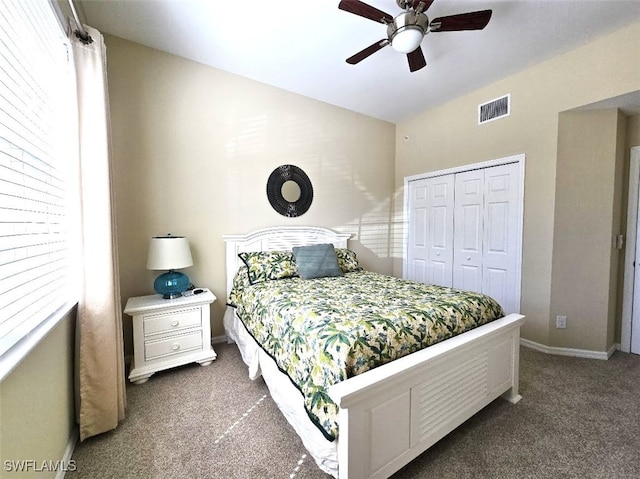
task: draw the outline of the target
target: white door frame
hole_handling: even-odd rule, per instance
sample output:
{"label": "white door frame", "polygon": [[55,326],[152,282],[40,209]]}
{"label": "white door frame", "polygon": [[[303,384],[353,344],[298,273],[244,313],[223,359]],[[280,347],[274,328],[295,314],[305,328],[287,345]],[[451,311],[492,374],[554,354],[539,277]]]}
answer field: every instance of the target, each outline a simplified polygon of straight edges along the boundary
{"label": "white door frame", "polygon": [[489,168],[495,166],[499,166],[512,163],[518,163],[519,186],[518,211],[519,219],[516,224],[517,244],[518,246],[516,254],[516,304],[520,311],[521,299],[522,269],[522,253],[523,231],[524,207],[525,165],[525,153],[477,163],[409,176],[404,178],[403,239],[403,278],[407,277],[409,269],[408,264],[408,245],[409,191],[409,182],[439,176],[464,172],[477,169]]}
{"label": "white door frame", "polygon": [[631,340],[635,268],[637,241],[640,183],[640,146],[631,148],[630,157],[629,185],[628,192],[627,226],[624,269],[623,302],[621,325],[621,350],[624,352],[631,352]]}

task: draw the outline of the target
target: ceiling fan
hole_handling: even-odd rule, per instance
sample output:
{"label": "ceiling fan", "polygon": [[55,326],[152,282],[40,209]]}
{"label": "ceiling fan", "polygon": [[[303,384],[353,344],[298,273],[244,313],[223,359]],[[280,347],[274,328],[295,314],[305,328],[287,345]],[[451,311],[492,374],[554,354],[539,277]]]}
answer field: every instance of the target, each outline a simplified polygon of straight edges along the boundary
{"label": "ceiling fan", "polygon": [[358,0],[340,0],[339,9],[349,12],[386,25],[387,29],[387,38],[378,41],[347,59],[347,63],[356,64],[386,46],[391,45],[394,50],[407,54],[410,72],[414,72],[426,66],[426,62],[420,44],[425,35],[430,32],[473,30],[482,30],[488,23],[492,14],[492,10],[484,10],[434,18],[431,22],[424,12],[430,7],[434,0],[396,0],[397,5],[404,10],[394,18],[389,14]]}

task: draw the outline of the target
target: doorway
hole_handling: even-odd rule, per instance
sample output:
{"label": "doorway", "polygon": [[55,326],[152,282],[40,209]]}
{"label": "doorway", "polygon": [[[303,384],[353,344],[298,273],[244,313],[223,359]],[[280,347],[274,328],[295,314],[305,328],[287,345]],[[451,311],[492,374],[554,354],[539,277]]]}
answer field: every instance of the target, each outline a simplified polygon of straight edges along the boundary
{"label": "doorway", "polygon": [[640,228],[640,210],[639,206],[640,194],[640,146],[631,147],[630,162],[627,219],[627,246],[625,250],[624,277],[623,302],[621,336],[621,351],[640,354],[640,265],[636,266],[640,258],[640,236],[638,228]]}

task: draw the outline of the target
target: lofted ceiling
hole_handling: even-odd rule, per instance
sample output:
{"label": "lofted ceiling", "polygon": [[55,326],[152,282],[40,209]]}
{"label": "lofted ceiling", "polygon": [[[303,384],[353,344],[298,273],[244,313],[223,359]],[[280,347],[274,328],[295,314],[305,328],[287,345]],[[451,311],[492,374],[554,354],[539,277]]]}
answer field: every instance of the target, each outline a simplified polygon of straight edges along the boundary
{"label": "lofted ceiling", "polygon": [[[85,23],[101,31],[286,90],[389,122],[398,123],[430,108],[640,20],[640,0],[539,0],[535,1],[479,0],[436,0],[426,13],[431,18],[492,8],[493,14],[487,27],[482,31],[433,32],[426,35],[421,44],[427,63],[426,67],[414,73],[409,72],[406,56],[386,47],[356,65],[346,64],[345,59],[386,36],[386,26],[338,9],[339,0],[246,0],[242,2],[211,0],[74,0]],[[370,0],[365,2],[394,16],[401,11],[394,0]]]}

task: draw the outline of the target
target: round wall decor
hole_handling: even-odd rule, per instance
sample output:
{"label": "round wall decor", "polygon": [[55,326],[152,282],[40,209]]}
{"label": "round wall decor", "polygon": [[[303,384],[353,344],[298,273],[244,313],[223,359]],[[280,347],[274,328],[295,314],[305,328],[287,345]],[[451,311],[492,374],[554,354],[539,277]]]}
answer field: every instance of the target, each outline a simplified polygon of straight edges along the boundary
{"label": "round wall decor", "polygon": [[296,166],[287,164],[277,167],[270,175],[267,182],[267,196],[270,203],[276,212],[284,216],[291,217],[296,217],[305,213],[309,208],[313,199],[313,188],[310,179],[303,170]]}

